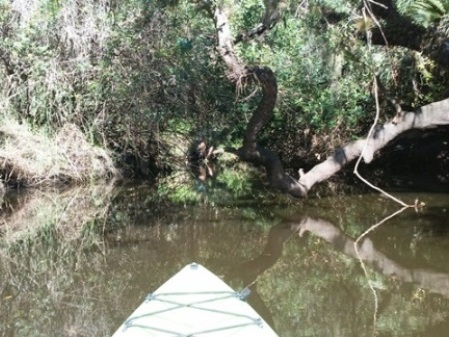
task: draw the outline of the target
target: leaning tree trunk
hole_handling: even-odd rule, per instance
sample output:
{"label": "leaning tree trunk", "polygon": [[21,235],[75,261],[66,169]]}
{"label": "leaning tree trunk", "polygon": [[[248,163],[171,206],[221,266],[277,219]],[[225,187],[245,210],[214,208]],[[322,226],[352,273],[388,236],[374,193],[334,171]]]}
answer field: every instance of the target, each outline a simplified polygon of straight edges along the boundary
{"label": "leaning tree trunk", "polygon": [[265,168],[270,184],[274,187],[297,197],[304,196],[306,192],[301,184],[284,172],[283,166],[278,156],[273,152],[268,149],[261,147],[257,144],[257,136],[264,126],[271,120],[277,97],[277,82],[274,74],[270,68],[254,66],[250,67],[242,64],[235,53],[233,40],[226,11],[218,7],[215,10],[214,16],[218,39],[218,50],[227,67],[227,76],[235,85],[239,86],[251,80],[259,84],[262,90],[262,98],[250,120],[246,130],[242,147],[236,151],[240,159]]}

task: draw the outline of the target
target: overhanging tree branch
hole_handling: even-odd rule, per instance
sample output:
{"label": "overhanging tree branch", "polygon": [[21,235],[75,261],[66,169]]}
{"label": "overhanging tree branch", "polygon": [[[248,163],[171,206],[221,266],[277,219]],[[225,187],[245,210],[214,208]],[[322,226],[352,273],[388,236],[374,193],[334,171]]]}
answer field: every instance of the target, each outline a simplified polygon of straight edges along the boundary
{"label": "overhanging tree branch", "polygon": [[265,11],[264,16],[261,23],[255,27],[245,32],[242,32],[238,34],[234,41],[235,44],[245,40],[249,40],[255,37],[260,36],[264,34],[268,31],[274,28],[280,21],[284,20],[284,16],[288,8],[288,3],[284,0],[265,0]]}
{"label": "overhanging tree branch", "polygon": [[[435,127],[443,125],[449,125],[449,99],[445,99],[422,107],[415,112],[409,112],[404,114],[401,121],[396,124],[392,122],[377,126],[375,131],[373,137],[369,139],[363,154],[363,159],[365,163],[370,163],[373,159],[376,152],[385,146],[393,139],[402,133],[412,129],[419,129]],[[336,150],[333,154],[323,162],[317,165],[305,174],[301,172],[299,181],[305,188],[307,192],[317,183],[327,179],[336,173],[347,164],[361,155],[367,141],[366,139],[361,139],[349,143],[341,148]]]}

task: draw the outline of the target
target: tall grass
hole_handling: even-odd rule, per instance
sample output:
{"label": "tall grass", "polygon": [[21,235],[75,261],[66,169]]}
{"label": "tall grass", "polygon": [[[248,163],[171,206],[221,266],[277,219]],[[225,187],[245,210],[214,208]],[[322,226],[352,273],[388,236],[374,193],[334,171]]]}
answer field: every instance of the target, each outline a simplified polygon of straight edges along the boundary
{"label": "tall grass", "polygon": [[[195,6],[176,7],[164,2],[92,0],[83,1],[61,0],[0,0],[0,78],[4,79],[0,94],[0,107],[4,114],[21,122],[25,121],[34,126],[57,129],[68,123],[74,124],[80,128],[89,141],[113,150],[121,166],[125,166],[129,157],[139,166],[147,165],[151,156],[156,166],[164,166],[168,161],[163,160],[167,153],[159,132],[173,126],[169,121],[173,118],[184,121],[195,128],[209,130],[208,124],[217,119],[217,108],[228,114],[229,104],[219,103],[217,96],[199,89],[198,82],[209,83],[211,88],[221,89],[225,83],[215,74],[221,74],[221,69],[204,54],[204,47],[213,49],[213,42],[198,36],[196,43],[197,48],[186,50],[177,41],[191,39],[195,30],[204,29],[205,25],[193,27],[188,21],[188,13]],[[224,101],[232,103],[232,90],[228,90],[229,97]],[[209,25],[213,31],[212,21]]]}
{"label": "tall grass", "polygon": [[101,67],[97,66],[106,52],[107,43],[112,25],[107,5],[108,1],[91,1],[15,0],[13,1],[2,1],[0,14],[3,22],[2,39],[0,46],[2,57],[0,72],[6,79],[1,101],[12,114],[39,124],[48,123],[60,125],[66,122],[86,122],[85,114],[100,114],[102,105],[101,94],[95,87],[95,83],[100,79]]}
{"label": "tall grass", "polygon": [[103,148],[107,148],[107,144],[97,137],[90,137],[104,115],[104,98],[99,85],[102,79],[100,63],[105,54],[112,26],[107,1],[92,1],[14,0],[0,2],[0,19],[2,23],[0,31],[0,75],[4,80],[0,95],[0,108],[4,114],[0,124],[1,157],[0,168],[2,179],[20,185],[35,185],[96,180],[118,176],[109,152],[91,144],[97,139]]}

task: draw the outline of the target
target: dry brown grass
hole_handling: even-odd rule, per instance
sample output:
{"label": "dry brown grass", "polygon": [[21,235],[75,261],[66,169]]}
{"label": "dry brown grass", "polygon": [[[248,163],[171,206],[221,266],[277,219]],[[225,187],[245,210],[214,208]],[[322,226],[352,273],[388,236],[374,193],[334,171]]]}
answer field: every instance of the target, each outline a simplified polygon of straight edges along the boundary
{"label": "dry brown grass", "polygon": [[74,124],[65,124],[52,138],[42,132],[34,132],[25,125],[10,121],[4,121],[0,126],[0,169],[1,179],[8,183],[12,183],[27,186],[57,185],[63,183],[77,183],[111,179],[118,177],[118,172],[114,166],[110,156],[105,150],[94,146],[88,142],[82,132]]}

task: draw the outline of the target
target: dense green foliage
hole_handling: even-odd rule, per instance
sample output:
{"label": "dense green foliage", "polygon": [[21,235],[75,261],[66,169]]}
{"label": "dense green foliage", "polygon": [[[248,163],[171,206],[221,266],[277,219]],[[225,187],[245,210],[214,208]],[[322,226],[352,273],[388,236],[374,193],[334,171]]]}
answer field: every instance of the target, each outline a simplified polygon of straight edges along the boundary
{"label": "dense green foliage", "polygon": [[[247,122],[259,100],[259,95],[251,95],[255,87],[247,87],[237,94],[226,78],[223,64],[216,50],[216,32],[211,14],[198,2],[185,0],[161,1],[108,1],[0,0],[0,77],[4,80],[0,96],[0,108],[6,116],[45,129],[56,129],[69,122],[80,126],[92,142],[113,150],[119,167],[129,168],[128,172],[146,177],[160,170],[177,171],[185,169],[186,158],[196,140],[205,139],[213,145],[234,146],[241,141]],[[279,85],[279,97],[274,119],[264,132],[260,141],[280,153],[287,166],[299,160],[311,163],[340,143],[366,132],[375,110],[372,89],[373,75],[380,77],[388,95],[397,96],[405,107],[414,108],[440,98],[445,89],[434,72],[434,64],[419,53],[399,48],[369,47],[361,38],[366,26],[360,24],[361,16],[354,17],[356,4],[349,0],[330,1],[314,0],[305,5],[291,0],[283,21],[263,36],[237,45],[239,56],[245,63],[272,67],[277,77]],[[447,0],[398,1],[396,3],[401,13],[424,26],[447,20]],[[259,23],[264,14],[265,4],[262,0],[243,0],[235,2],[230,18],[234,34],[251,29]],[[383,117],[393,115],[395,110],[383,100]],[[334,21],[329,20],[329,11],[341,19]],[[172,151],[175,143],[180,151]]]}

